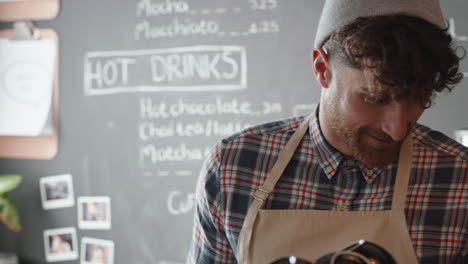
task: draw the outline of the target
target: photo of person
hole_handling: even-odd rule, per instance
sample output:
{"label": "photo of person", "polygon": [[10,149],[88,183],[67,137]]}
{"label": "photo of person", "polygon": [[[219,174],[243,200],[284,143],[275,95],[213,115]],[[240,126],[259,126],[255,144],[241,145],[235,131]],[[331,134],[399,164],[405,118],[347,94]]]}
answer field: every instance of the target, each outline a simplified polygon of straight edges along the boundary
{"label": "photo of person", "polygon": [[49,238],[50,251],[52,254],[63,253],[71,252],[72,250],[72,245],[71,238],[72,240],[71,234],[65,234],[61,235],[55,234],[57,235],[51,235]]}
{"label": "photo of person", "polygon": [[113,264],[114,245],[113,241],[92,238],[86,237],[82,238],[81,246],[82,250],[81,255],[81,264]]}
{"label": "photo of person", "polygon": [[111,225],[111,219],[110,198],[103,196],[97,196],[93,197],[87,196],[89,197],[78,197],[78,221],[80,229],[110,229]]}
{"label": "photo of person", "polygon": [[72,175],[68,174],[54,176],[44,177],[40,179],[40,191],[41,195],[42,205],[44,209],[53,209],[74,206],[74,197],[72,179]]}
{"label": "photo of person", "polygon": [[77,241],[76,236],[76,229],[73,227],[69,227],[67,228],[53,229],[44,231],[44,241],[46,258],[48,262],[78,259]]}
{"label": "photo of person", "polygon": [[53,200],[66,198],[68,195],[68,188],[67,181],[58,181],[54,183],[47,183],[45,184],[46,192],[46,199],[49,200]]}
{"label": "photo of person", "polygon": [[106,219],[106,204],[103,202],[91,202],[87,203],[83,203],[84,215],[84,220],[91,221],[102,221]]}

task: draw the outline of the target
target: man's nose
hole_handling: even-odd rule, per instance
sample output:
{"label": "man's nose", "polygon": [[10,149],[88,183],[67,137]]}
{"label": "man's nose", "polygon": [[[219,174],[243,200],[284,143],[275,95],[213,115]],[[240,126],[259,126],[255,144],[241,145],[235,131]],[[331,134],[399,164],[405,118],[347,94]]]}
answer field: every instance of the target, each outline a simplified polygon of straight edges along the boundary
{"label": "man's nose", "polygon": [[408,130],[410,126],[407,114],[403,106],[399,102],[395,102],[385,111],[382,126],[382,130],[390,136],[395,141],[399,141],[403,140],[407,136]]}

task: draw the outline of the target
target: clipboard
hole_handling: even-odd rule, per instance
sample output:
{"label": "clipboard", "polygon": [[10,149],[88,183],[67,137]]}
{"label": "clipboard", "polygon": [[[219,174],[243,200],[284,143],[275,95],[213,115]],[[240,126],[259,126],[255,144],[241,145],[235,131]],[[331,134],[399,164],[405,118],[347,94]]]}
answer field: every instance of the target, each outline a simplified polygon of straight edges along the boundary
{"label": "clipboard", "polygon": [[[52,159],[57,155],[58,149],[58,132],[59,117],[58,113],[59,105],[59,70],[59,41],[57,33],[51,29],[37,29],[41,39],[46,38],[52,39],[56,44],[56,55],[54,65],[53,95],[51,107],[53,121],[53,133],[50,135],[28,136],[0,136],[0,158],[40,159]],[[15,31],[11,29],[12,30],[0,30],[0,38],[15,38]]]}
{"label": "clipboard", "polygon": [[24,1],[0,2],[0,21],[4,21],[8,22],[20,20],[48,20],[57,17],[59,10],[59,0],[30,0]]}

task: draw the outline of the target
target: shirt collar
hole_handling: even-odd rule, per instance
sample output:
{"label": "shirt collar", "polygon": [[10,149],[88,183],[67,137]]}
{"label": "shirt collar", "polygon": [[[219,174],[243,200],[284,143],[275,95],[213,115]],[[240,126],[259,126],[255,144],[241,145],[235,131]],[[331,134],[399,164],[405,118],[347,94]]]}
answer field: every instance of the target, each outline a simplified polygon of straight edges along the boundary
{"label": "shirt collar", "polygon": [[311,119],[309,126],[309,131],[312,143],[315,151],[315,155],[328,179],[330,179],[342,168],[346,169],[346,167],[358,165],[364,178],[368,183],[372,183],[379,174],[384,171],[384,168],[380,168],[378,167],[372,168],[360,163],[353,158],[345,155],[336,149],[326,140],[321,131],[318,118],[319,106],[316,107],[315,114]]}

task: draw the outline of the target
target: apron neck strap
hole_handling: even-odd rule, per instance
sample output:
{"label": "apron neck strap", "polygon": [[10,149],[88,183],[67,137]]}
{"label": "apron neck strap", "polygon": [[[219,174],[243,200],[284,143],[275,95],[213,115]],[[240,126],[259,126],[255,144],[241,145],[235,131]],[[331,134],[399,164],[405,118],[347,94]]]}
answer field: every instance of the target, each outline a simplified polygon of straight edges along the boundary
{"label": "apron neck strap", "polygon": [[393,197],[392,204],[392,210],[399,209],[405,209],[405,204],[407,193],[408,185],[411,169],[412,158],[413,150],[413,139],[411,133],[404,141],[401,147],[396,178],[395,180]]}
{"label": "apron neck strap", "polygon": [[254,198],[261,202],[260,208],[262,207],[264,202],[267,198],[271,192],[287,166],[293,155],[297,147],[301,141],[306,132],[308,128],[313,115],[313,113],[306,118],[306,119],[295,132],[279,155],[278,159],[271,170],[262,186],[255,193]]}
{"label": "apron neck strap", "polygon": [[263,207],[265,201],[273,189],[289,162],[296,149],[306,132],[312,116],[312,113],[300,126],[295,132],[284,148],[280,153],[278,158],[262,186],[255,193],[253,198],[254,198],[248,210],[239,236],[237,248],[237,258],[239,263],[251,264],[248,262],[251,252],[250,243],[252,236],[252,232],[258,211]]}

